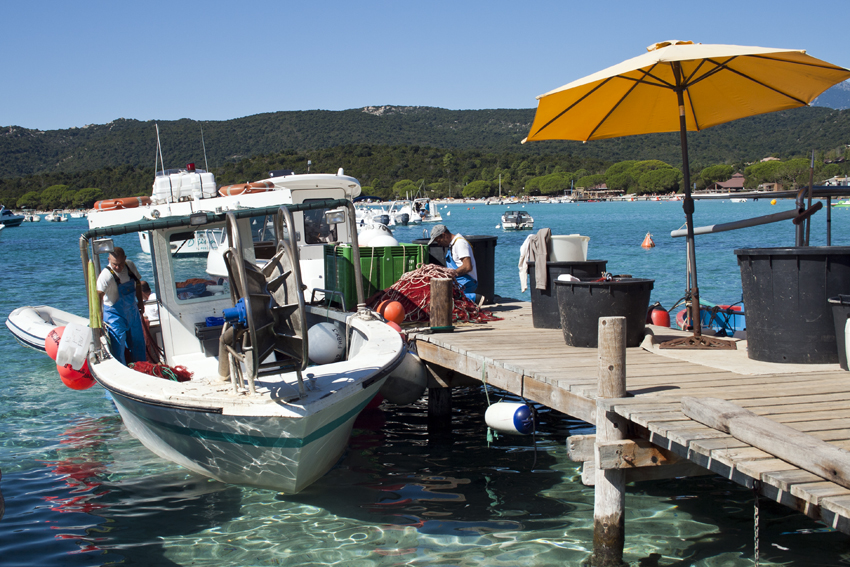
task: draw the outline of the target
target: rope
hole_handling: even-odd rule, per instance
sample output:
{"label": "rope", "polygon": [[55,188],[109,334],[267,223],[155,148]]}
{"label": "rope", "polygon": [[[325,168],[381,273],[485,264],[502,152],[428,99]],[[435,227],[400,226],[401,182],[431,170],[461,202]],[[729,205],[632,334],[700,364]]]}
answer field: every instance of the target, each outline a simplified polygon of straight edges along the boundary
{"label": "rope", "polygon": [[754,501],[754,566],[759,567],[760,556],[759,545],[759,495],[760,481],[755,479],[753,483]]}
{"label": "rope", "polygon": [[141,362],[130,363],[128,367],[138,372],[152,376],[167,379],[178,382],[184,382],[190,380],[193,374],[186,367],[180,366],[171,367],[164,364],[153,364],[148,362],[140,361]]}
{"label": "rope", "polygon": [[[454,279],[454,273],[451,269],[431,264],[426,264],[416,269],[406,273],[390,288],[374,295],[368,302],[369,306],[374,309],[382,300],[399,301],[405,309],[405,322],[413,322],[426,321],[430,320],[430,281],[434,278],[449,278]],[[489,311],[483,310],[465,296],[461,287],[455,279],[453,293],[453,306],[452,317],[453,321],[467,322],[483,322],[501,320]]]}

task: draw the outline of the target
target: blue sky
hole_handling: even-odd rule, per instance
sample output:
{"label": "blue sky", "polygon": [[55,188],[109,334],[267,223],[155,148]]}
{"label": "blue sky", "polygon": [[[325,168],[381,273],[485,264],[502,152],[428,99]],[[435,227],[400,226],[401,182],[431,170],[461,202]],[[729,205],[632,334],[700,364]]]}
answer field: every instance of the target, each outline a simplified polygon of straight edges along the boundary
{"label": "blue sky", "polygon": [[0,126],[15,125],[46,130],[106,123],[117,118],[223,120],[266,112],[316,109],[339,110],[374,105],[420,105],[454,109],[535,108],[535,96],[643,52],[648,44],[668,39],[806,49],[812,56],[850,67],[850,50],[840,29],[846,16],[843,2],[793,2],[785,0],[687,1],[470,1],[250,1],[163,2],[1,0],[0,17],[4,24],[0,40],[3,86],[0,96]]}

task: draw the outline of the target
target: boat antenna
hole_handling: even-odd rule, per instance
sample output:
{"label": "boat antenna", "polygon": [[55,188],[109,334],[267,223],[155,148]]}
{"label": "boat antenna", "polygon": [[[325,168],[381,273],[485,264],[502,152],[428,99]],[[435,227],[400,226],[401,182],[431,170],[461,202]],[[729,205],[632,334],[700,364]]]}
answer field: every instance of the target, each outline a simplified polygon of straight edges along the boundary
{"label": "boat antenna", "polygon": [[202,140],[202,144],[205,162],[205,167],[206,171],[209,171],[205,146],[202,123],[201,122],[200,127]]}
{"label": "boat antenna", "polygon": [[[164,176],[164,160],[162,155],[161,144],[158,126],[158,123],[155,123],[156,130],[157,144],[157,156],[159,160],[162,170]],[[170,190],[172,202],[174,201],[173,188],[170,178],[169,179]],[[156,175],[156,163],[155,165],[155,177]]]}

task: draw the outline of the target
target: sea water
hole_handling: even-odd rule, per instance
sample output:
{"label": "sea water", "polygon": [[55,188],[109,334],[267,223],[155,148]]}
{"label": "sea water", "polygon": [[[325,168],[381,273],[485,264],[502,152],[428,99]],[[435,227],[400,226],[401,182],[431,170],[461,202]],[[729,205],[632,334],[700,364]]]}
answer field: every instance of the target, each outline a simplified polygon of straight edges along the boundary
{"label": "sea water", "polygon": [[[569,435],[592,432],[591,426],[542,407],[540,431],[533,437],[500,436],[489,441],[483,417],[487,404],[510,395],[480,387],[454,390],[451,432],[429,430],[426,398],[403,408],[385,404],[360,415],[344,456],[328,474],[301,494],[291,495],[229,485],[201,477],[153,455],[128,433],[110,400],[99,386],[80,392],[65,389],[46,355],[19,346],[6,329],[0,329],[0,486],[6,506],[0,524],[0,565],[351,565],[506,566],[579,565],[592,551],[593,490],[579,483],[579,465],[568,461],[564,445]],[[740,566],[753,564],[753,492],[716,476],[645,483],[627,488],[625,560],[639,566]],[[670,308],[685,292],[685,241],[668,236],[685,222],[680,202],[624,202],[524,206],[535,219],[535,229],[549,227],[553,233],[590,235],[589,258],[607,260],[609,272],[656,280],[652,298]],[[86,221],[74,219],[66,223],[30,223],[0,231],[0,320],[21,305],[50,305],[82,315],[87,315],[78,240]],[[762,500],[759,510],[762,565],[834,565],[850,563],[848,538],[779,505]],[[733,303],[741,299],[740,277],[733,248],[791,246],[795,238],[791,222],[787,222],[697,238],[697,264],[701,297],[717,303]],[[506,207],[475,204],[440,206],[451,232],[496,236],[496,295],[529,300],[518,279],[519,246],[530,232],[504,233],[497,225]],[[787,200],[773,206],[765,200],[745,203],[697,201],[695,223],[700,226],[777,212],[794,206]],[[142,253],[135,234],[115,238],[147,279],[151,276],[150,258]],[[850,210],[833,210],[833,245],[850,245]],[[825,245],[825,216],[822,211],[814,216],[811,243]],[[400,241],[419,239],[431,224],[395,228]],[[646,251],[639,246],[649,231],[657,246]]]}

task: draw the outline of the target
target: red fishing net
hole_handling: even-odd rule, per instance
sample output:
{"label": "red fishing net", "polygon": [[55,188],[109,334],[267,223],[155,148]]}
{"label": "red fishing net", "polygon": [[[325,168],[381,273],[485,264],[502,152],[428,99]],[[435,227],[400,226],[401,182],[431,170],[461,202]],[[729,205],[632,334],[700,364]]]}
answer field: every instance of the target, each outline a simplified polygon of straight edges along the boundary
{"label": "red fishing net", "polygon": [[134,370],[149,375],[179,382],[189,381],[193,374],[187,368],[180,366],[171,367],[164,364],[153,364],[148,362],[140,361],[127,365]]}
{"label": "red fishing net", "polygon": [[[430,282],[432,278],[453,278],[453,271],[440,265],[426,264],[410,272],[403,274],[401,278],[389,288],[372,296],[367,303],[373,309],[384,300],[400,302],[404,308],[405,314],[404,322],[413,322],[428,321],[430,317]],[[453,298],[454,303],[453,312],[453,321],[468,322],[484,322],[501,320],[489,311],[480,309],[478,305],[466,297],[457,281],[454,281]]]}

